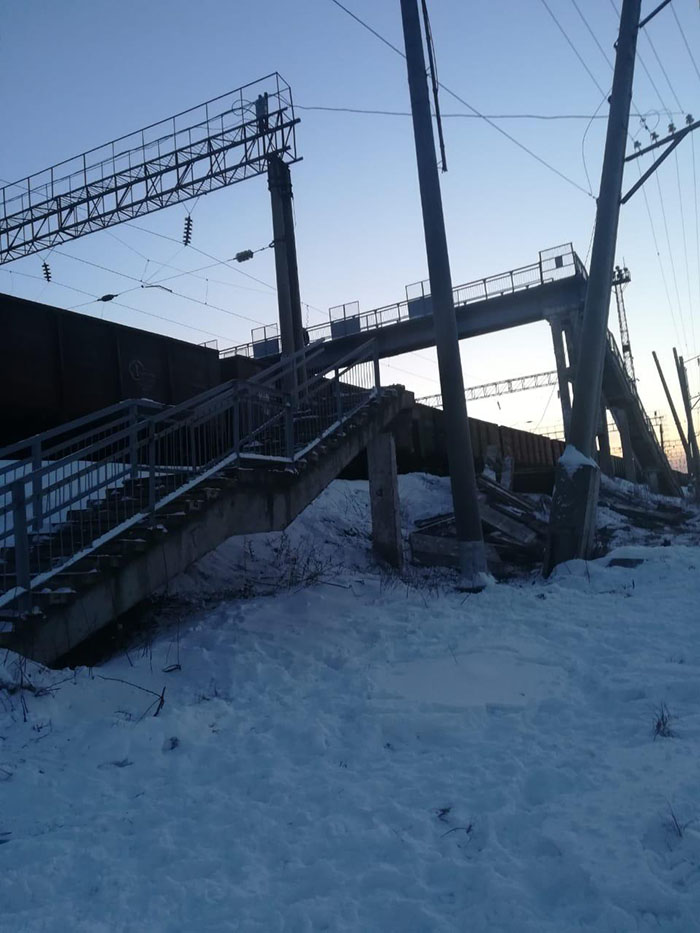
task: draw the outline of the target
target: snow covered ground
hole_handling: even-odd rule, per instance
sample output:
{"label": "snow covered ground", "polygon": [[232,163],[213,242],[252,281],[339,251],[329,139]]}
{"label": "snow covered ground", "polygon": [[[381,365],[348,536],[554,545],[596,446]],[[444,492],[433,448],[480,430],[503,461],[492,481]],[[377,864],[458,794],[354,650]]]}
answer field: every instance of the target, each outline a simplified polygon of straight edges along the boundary
{"label": "snow covered ground", "polygon": [[[285,534],[229,541],[176,582],[158,613],[159,631],[99,668],[51,672],[27,663],[21,681],[17,657],[0,657],[0,930],[21,933],[56,931],[363,931],[691,931],[700,929],[700,553],[697,524],[672,546],[625,545],[599,561],[565,564],[548,582],[532,577],[467,596],[453,590],[449,572],[411,570],[405,579],[377,571],[369,556],[367,484],[338,481]],[[405,523],[449,508],[446,481],[414,474],[400,481]]]}

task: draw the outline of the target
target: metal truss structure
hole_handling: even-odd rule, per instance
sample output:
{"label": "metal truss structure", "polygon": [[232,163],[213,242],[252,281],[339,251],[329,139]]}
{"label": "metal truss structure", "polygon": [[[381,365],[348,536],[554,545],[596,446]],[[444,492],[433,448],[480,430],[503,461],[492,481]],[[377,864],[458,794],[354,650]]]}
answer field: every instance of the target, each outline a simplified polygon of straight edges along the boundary
{"label": "metal truss structure", "polygon": [[[466,388],[465,393],[467,402],[549,386],[556,385],[558,381],[557,371],[552,371],[504,380]],[[418,399],[417,401],[423,404],[438,408],[442,408],[442,396],[438,394]]]}
{"label": "metal truss structure", "polygon": [[620,333],[621,345],[626,373],[632,383],[636,382],[633,357],[631,348],[626,311],[623,292],[625,285],[630,283],[631,277],[628,268],[617,266],[614,271],[613,282],[613,288],[616,300]]}
{"label": "metal truss structure", "polygon": [[294,113],[291,90],[276,72],[266,77],[169,118],[4,187],[0,189],[0,264],[50,247],[264,173],[272,155],[290,164],[297,161]]}

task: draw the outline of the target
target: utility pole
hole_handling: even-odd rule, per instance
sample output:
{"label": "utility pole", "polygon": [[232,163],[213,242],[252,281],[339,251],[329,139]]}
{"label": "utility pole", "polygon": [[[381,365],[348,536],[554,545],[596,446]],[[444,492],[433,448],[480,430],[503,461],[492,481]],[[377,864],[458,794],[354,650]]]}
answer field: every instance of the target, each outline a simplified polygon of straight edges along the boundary
{"label": "utility pole", "polygon": [[401,0],[401,7],[416,154],[433,312],[434,327],[447,438],[447,449],[459,552],[462,585],[469,589],[481,588],[486,581],[487,565],[478,502],[478,496],[455,316],[451,276],[431,115],[426,78],[426,67],[417,0]]}
{"label": "utility pole", "polygon": [[687,469],[689,473],[691,469],[691,463],[688,443],[678,414],[665,378],[664,374],[657,356],[656,351],[652,351],[653,358],[672,414],[678,435],[680,440],[685,454]]}
{"label": "utility pole", "polygon": [[595,433],[599,416],[608,319],[622,188],[625,154],[641,6],[641,0],[623,0],[621,14],[609,115],[588,282],[579,341],[570,431],[567,448],[557,467],[550,523],[550,530],[544,569],[547,574],[559,563],[577,557],[590,556],[594,537],[600,473],[592,458]]}
{"label": "utility pole", "polygon": [[681,392],[687,419],[688,436],[687,436],[689,456],[688,465],[694,480],[695,499],[700,503],[700,454],[695,432],[686,370],[683,357],[679,357],[675,347],[673,351],[677,369]]}

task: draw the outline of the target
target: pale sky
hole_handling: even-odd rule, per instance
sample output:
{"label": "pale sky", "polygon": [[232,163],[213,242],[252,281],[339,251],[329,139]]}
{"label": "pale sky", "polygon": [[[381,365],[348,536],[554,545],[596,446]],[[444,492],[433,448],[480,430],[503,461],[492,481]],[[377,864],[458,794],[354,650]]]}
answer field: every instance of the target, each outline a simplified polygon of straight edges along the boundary
{"label": "pale sky", "polygon": [[[329,0],[271,0],[267,3],[163,0],[1,0],[0,79],[4,87],[0,179],[8,183],[277,70],[291,85],[301,121],[296,139],[303,161],[292,167],[301,286],[310,324],[324,320],[329,306],[358,299],[362,311],[403,299],[405,285],[427,276],[411,124],[404,61]],[[449,170],[441,179],[454,285],[536,261],[539,250],[571,241],[582,259],[589,250],[600,169],[614,44],[617,33],[617,0],[500,0],[490,3],[432,0],[430,7],[440,80],[484,114],[557,116],[556,120],[495,118],[497,124],[572,180],[562,179],[444,93],[442,97]],[[273,260],[269,249],[235,271],[224,265],[175,280],[179,292],[226,309],[227,313],[154,289],[135,289],[123,301],[179,323],[170,323],[110,304],[83,304],[93,297],[203,266],[208,259],[179,245],[190,201],[138,220],[138,226],[176,239],[175,243],[126,224],[64,244],[50,254],[51,285],[40,279],[45,252],[0,267],[0,290],[198,342],[215,335],[221,347],[250,340],[251,318],[264,324],[276,320]],[[666,409],[650,355],[656,348],[670,376],[673,345],[689,359],[698,353],[700,293],[697,178],[700,174],[700,133],[683,142],[645,187],[659,255],[641,191],[622,211],[617,257],[633,274],[626,301],[640,392],[649,412]],[[631,136],[649,142],[637,112],[663,135],[671,118],[680,127],[689,113],[700,117],[700,10],[696,0],[674,0],[640,35]],[[193,209],[193,245],[221,260],[271,241],[271,223],[266,182],[262,176],[203,197]],[[466,385],[553,369],[548,326],[535,325],[461,343]],[[561,416],[555,390],[546,389],[469,404],[471,415],[521,427],[556,426]],[[425,351],[385,363],[385,378],[404,383],[421,397],[439,391],[433,353]],[[391,42],[402,48],[399,0],[344,0],[344,4]],[[700,371],[697,360],[689,364],[693,392],[700,393]],[[400,112],[386,115],[312,109],[322,107]],[[546,8],[551,10],[585,64],[578,57]],[[627,170],[628,185],[639,175],[634,165]],[[644,0],[645,14],[658,4]]]}

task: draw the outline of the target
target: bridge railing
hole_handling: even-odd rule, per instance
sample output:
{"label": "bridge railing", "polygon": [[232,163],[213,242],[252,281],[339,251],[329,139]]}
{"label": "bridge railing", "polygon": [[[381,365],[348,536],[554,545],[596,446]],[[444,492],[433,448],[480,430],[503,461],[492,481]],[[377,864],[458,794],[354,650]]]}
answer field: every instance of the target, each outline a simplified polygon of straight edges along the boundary
{"label": "bridge railing", "polygon": [[[564,278],[586,275],[585,269],[570,243],[542,251],[539,255],[538,262],[457,286],[453,290],[454,305],[458,307],[514,293]],[[416,293],[415,297],[357,314],[346,314],[347,304],[331,309],[328,322],[312,326],[307,329],[310,342],[323,341],[359,333],[369,333],[377,329],[432,314],[432,307],[428,281],[416,283],[411,287]],[[268,348],[254,338],[253,342],[226,349],[221,352],[222,357],[238,355],[259,357],[277,352],[277,345],[271,342]],[[343,309],[342,317],[338,318],[338,309]]]}
{"label": "bridge railing", "polygon": [[159,510],[178,508],[177,499],[225,467],[255,461],[292,467],[380,393],[379,367],[375,343],[370,340],[330,368],[296,384],[305,350],[251,380],[228,383],[175,406],[149,408],[133,401],[98,414],[74,427],[74,433],[56,445],[44,434],[0,452],[6,456],[0,488],[0,607],[18,601],[24,611],[31,605],[31,594],[83,557],[119,537],[144,518],[157,526]]}

